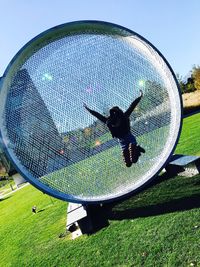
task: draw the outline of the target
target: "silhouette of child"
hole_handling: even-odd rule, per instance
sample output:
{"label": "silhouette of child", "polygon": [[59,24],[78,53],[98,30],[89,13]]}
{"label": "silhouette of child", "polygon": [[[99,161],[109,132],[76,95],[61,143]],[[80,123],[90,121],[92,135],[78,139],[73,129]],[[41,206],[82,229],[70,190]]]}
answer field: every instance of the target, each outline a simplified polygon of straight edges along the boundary
{"label": "silhouette of child", "polygon": [[130,124],[130,120],[129,118],[131,114],[140,101],[143,96],[143,93],[141,89],[140,92],[140,96],[132,102],[128,109],[124,112],[117,106],[111,108],[109,112],[110,112],[110,116],[106,117],[99,113],[95,111],[90,109],[85,103],[83,105],[91,114],[104,123],[105,123],[110,131],[113,138],[117,138],[122,149],[122,153],[124,161],[127,167],[131,167],[132,163],[136,163],[141,155],[141,153],[145,153],[145,151],[142,147],[138,145],[135,136],[131,133]]}

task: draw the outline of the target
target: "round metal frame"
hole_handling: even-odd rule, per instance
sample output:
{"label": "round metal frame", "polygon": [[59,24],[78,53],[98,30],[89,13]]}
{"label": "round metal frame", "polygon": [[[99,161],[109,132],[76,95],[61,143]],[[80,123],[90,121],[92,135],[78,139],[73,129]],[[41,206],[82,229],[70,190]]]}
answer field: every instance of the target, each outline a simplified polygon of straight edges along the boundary
{"label": "round metal frame", "polygon": [[[23,47],[15,56],[11,61],[6,70],[2,78],[1,83],[2,83],[1,88],[0,95],[1,99],[0,118],[0,131],[2,144],[5,152],[14,165],[17,171],[26,179],[37,188],[46,193],[53,196],[66,201],[82,203],[100,203],[104,202],[113,201],[129,195],[135,193],[142,188],[154,178],[155,178],[162,169],[166,164],[173,153],[177,144],[180,135],[182,124],[182,102],[180,94],[179,86],[174,73],[172,69],[167,61],[157,48],[144,38],[138,34],[124,27],[111,23],[99,21],[78,21],[57,26],[46,31],[40,34],[34,38]],[[156,139],[156,134],[158,134],[160,142],[165,131],[164,127],[168,127],[166,131],[165,144],[159,148],[161,150],[158,153],[157,157],[154,161],[160,161],[159,163],[150,174],[145,177],[144,173],[141,181],[139,178],[135,185],[132,179],[130,183],[123,179],[123,175],[127,177],[134,176],[134,166],[129,169],[125,170],[123,166],[123,172],[119,174],[122,164],[115,168],[122,180],[120,186],[120,180],[116,186],[114,183],[114,177],[112,178],[113,184],[109,189],[109,184],[98,183],[98,179],[93,182],[93,187],[87,190],[87,187],[89,187],[89,182],[85,187],[80,180],[81,176],[85,179],[88,178],[84,176],[84,171],[80,175],[79,180],[71,176],[74,174],[78,175],[76,171],[73,168],[73,163],[78,165],[81,161],[83,165],[87,165],[84,169],[88,168],[88,163],[85,163],[85,159],[95,157],[97,161],[99,160],[102,165],[100,171],[96,177],[100,179],[102,174],[102,170],[112,168],[107,174],[111,173],[115,164],[115,160],[109,167],[109,158],[115,155],[116,151],[119,153],[118,150],[114,150],[107,156],[107,160],[102,159],[102,153],[109,151],[116,147],[116,143],[109,139],[107,143],[103,144],[105,148],[94,148],[90,146],[89,150],[85,148],[84,153],[81,152],[82,146],[80,150],[79,160],[76,161],[72,156],[68,156],[68,159],[62,157],[62,147],[59,147],[60,138],[56,141],[54,145],[50,145],[51,147],[48,151],[48,153],[59,148],[60,156],[58,155],[58,151],[55,152],[53,157],[54,165],[58,158],[60,166],[54,167],[49,162],[45,169],[43,174],[41,170],[38,171],[37,175],[35,175],[35,169],[33,170],[31,166],[34,165],[34,160],[30,159],[32,165],[25,165],[28,161],[29,157],[27,148],[25,152],[20,151],[20,147],[16,148],[16,142],[22,142],[22,147],[26,142],[31,142],[35,139],[36,141],[39,137],[35,133],[39,131],[39,135],[41,133],[39,129],[31,134],[36,136],[32,139],[30,139],[30,130],[29,126],[25,126],[25,117],[30,113],[29,109],[25,114],[25,103],[23,109],[19,116],[21,121],[20,127],[24,127],[23,131],[19,134],[17,127],[13,126],[14,122],[15,116],[10,114],[17,113],[18,108],[16,103],[17,101],[15,96],[15,108],[12,109],[12,102],[14,98],[13,96],[16,92],[20,91],[19,77],[17,82],[15,82],[16,77],[21,76],[23,81],[23,79],[27,81],[29,79],[27,87],[30,92],[35,94],[33,98],[37,98],[36,102],[39,102],[39,106],[43,105],[41,101],[36,94],[36,90],[41,95],[43,99],[47,98],[47,94],[44,93],[46,89],[41,90],[41,91],[33,89],[33,81],[33,77],[29,78],[25,75],[28,75],[24,69],[29,68],[29,72],[33,71],[32,69],[36,69],[40,67],[48,56],[49,52],[44,49],[50,44],[58,44],[62,47],[63,43],[58,42],[64,38],[67,43],[67,38],[71,38],[70,42],[76,43],[76,35],[83,36],[81,35],[87,36],[87,34],[90,35],[94,34],[102,37],[111,36],[113,41],[114,49],[118,49],[117,42],[122,40],[122,45],[124,45],[127,54],[123,57],[127,57],[126,62],[129,60],[128,56],[131,52],[131,47],[135,46],[134,47],[135,54],[139,53],[140,57],[139,56],[140,63],[137,58],[130,60],[129,66],[133,66],[134,59],[136,63],[133,68],[137,68],[137,64],[142,66],[142,65],[146,64],[144,69],[142,78],[145,77],[147,70],[153,73],[152,78],[154,74],[158,68],[159,70],[156,77],[157,80],[152,82],[158,91],[158,93],[160,89],[163,92],[161,97],[156,104],[152,110],[151,115],[145,117],[141,117],[141,114],[132,119],[133,125],[134,127],[134,120],[139,121],[137,126],[142,132],[141,127],[144,131],[144,126],[140,126],[146,124],[152,123],[152,116],[153,118],[153,123],[158,123],[158,125],[162,124],[162,121],[166,119],[167,115],[167,120],[166,125],[161,125],[162,131],[158,133],[156,131],[160,128],[156,126],[153,128],[151,128],[151,132],[155,131],[155,137]],[[68,173],[72,172],[67,179],[74,179],[74,187],[70,182],[69,190],[68,193],[66,187],[67,185],[66,180],[60,180],[60,184],[54,185],[51,179],[53,179],[51,175],[57,171],[57,170],[64,169],[64,165],[68,163],[69,160],[72,164]],[[53,133],[56,139],[57,131],[53,128],[52,124],[55,123],[60,136],[63,138],[62,126],[57,121],[58,119],[55,114],[53,119],[50,123],[49,114],[51,118],[51,111],[45,111],[40,109],[41,117],[46,118],[48,117],[48,127],[51,127],[51,131],[49,133]],[[126,92],[122,92],[123,97],[121,96],[119,101],[115,95],[119,105],[121,104],[124,108],[130,102],[131,98],[126,99],[126,95],[130,94],[130,88],[128,88]],[[31,67],[32,62],[31,62],[30,58],[37,57],[37,55],[41,50],[44,56],[41,60],[35,68],[35,66]],[[65,137],[67,138],[72,137],[72,133],[76,135],[81,122],[79,120],[77,128],[72,126],[64,130],[69,133]],[[152,84],[149,90],[149,97],[146,98],[148,103],[141,107],[141,112],[149,113],[146,107],[151,104],[148,104],[150,100],[153,101],[151,97],[151,93],[153,89]],[[85,129],[94,124],[100,128],[100,126],[89,117],[87,125],[86,123],[81,127]],[[43,74],[42,80],[46,82],[51,82],[53,78],[48,72]],[[94,101],[98,101],[93,97],[91,97],[91,103],[100,111],[102,111],[102,105],[101,107]],[[108,135],[104,128],[101,128],[102,132],[94,138],[100,139],[103,134],[106,139]],[[156,109],[156,105],[161,105],[161,110],[159,116],[155,115],[152,111]],[[145,164],[151,162],[151,158],[152,154],[146,159],[146,163],[144,162],[139,165],[141,169],[144,168]],[[95,188],[100,188],[103,187],[105,191],[108,190],[105,194],[99,189],[102,192],[98,194],[98,191],[95,191]],[[77,141],[73,141],[71,144],[76,146],[78,150],[81,145],[80,143],[77,145]],[[109,83],[107,91],[101,92],[98,95],[98,99],[101,94],[109,94]],[[21,95],[26,99],[26,106],[28,102],[28,96],[25,92]],[[117,50],[119,54],[115,53],[116,58],[116,62],[119,63],[119,56],[120,58],[119,50]],[[90,172],[92,178],[92,172],[95,172],[95,166],[90,163],[90,167],[93,166]],[[144,142],[148,145],[148,139],[147,141],[139,135],[139,139]],[[165,100],[166,97],[166,103],[164,109],[160,99]],[[140,78],[140,86],[144,86],[144,80]],[[95,47],[94,51],[92,49],[89,51],[95,55],[97,47]],[[50,110],[49,103],[44,101],[46,107]],[[148,168],[151,169],[151,163],[150,163],[149,167],[147,165],[146,173],[149,172]],[[88,194],[80,194],[81,190],[85,190]],[[98,86],[94,83],[91,87],[95,87],[98,92]],[[89,93],[94,89],[86,88],[87,92]],[[88,96],[85,99],[80,93],[80,99],[81,97],[85,100],[90,99]],[[69,175],[64,172],[56,176],[57,178],[64,174]],[[65,191],[62,191],[62,182],[65,187]],[[153,59],[149,59],[151,52],[153,55]],[[46,173],[49,175],[48,179],[44,178]],[[75,44],[74,54],[78,48]],[[79,188],[77,195],[76,193],[75,187]],[[113,84],[115,81],[115,76],[113,73]],[[31,143],[30,144],[30,148],[34,150],[34,148]],[[138,91],[133,93],[136,98]],[[167,109],[167,105],[170,105],[169,110],[165,111]],[[34,83],[37,84],[38,75]],[[107,167],[103,168],[103,164],[107,164]],[[20,134],[24,137],[19,140]],[[77,58],[81,63],[82,58]],[[83,57],[87,58],[87,52]],[[38,81],[38,87],[42,87]],[[110,66],[110,69],[115,68],[114,66]],[[144,88],[145,94],[148,89]],[[26,138],[25,129],[28,133]],[[132,73],[129,77],[130,81],[131,79]],[[78,81],[76,87],[79,88]],[[30,102],[30,106],[35,104]],[[44,158],[41,158],[41,162],[43,162]],[[70,192],[70,185],[72,189],[72,192]],[[100,65],[104,60],[104,59],[99,63]],[[31,126],[33,129],[33,120]],[[65,150],[69,149],[69,144],[68,146]],[[36,151],[42,150],[42,147]],[[105,81],[105,73],[103,73],[104,77]],[[32,75],[32,76],[36,77],[36,74]],[[162,76],[166,76],[162,80]],[[69,105],[73,106],[73,102]],[[37,162],[39,162],[39,158],[37,158]],[[82,167],[78,167],[80,171]],[[173,95],[170,95],[171,90]],[[47,129],[46,134],[49,134]],[[159,83],[163,84],[161,87]],[[15,120],[17,124],[18,119]],[[154,137],[151,136],[152,141]],[[102,45],[103,49],[106,48]],[[55,61],[56,61],[55,55],[54,57]],[[37,58],[37,62],[40,60]],[[170,94],[168,96],[166,92]],[[172,127],[171,124],[175,124]],[[22,153],[28,153],[25,155]],[[80,182],[80,188],[78,187]],[[45,142],[43,145],[46,146]],[[135,81],[133,79],[133,84]],[[168,87],[170,88],[168,92]],[[154,93],[153,97],[156,95]],[[78,115],[75,113],[76,117]],[[92,44],[92,41],[89,42]],[[79,83],[82,84],[82,81]],[[161,158],[159,159],[160,154]],[[106,178],[109,180],[109,177]],[[84,40],[80,42],[84,42]],[[95,42],[99,41],[99,39]],[[67,51],[65,55],[67,55]],[[93,75],[96,73],[92,73]],[[60,79],[62,80],[62,76]],[[125,83],[125,87],[127,86]],[[111,98],[113,99],[113,95]],[[20,101],[20,105],[22,105]],[[108,105],[109,103],[105,103]],[[12,117],[12,123],[11,120]],[[88,175],[86,171],[85,172]]]}

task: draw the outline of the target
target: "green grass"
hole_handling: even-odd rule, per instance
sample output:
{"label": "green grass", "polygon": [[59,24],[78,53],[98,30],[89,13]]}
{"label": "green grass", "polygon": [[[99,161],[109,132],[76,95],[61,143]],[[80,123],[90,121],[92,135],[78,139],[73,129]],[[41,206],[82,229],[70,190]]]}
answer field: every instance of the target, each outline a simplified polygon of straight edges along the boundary
{"label": "green grass", "polygon": [[[94,234],[89,236],[85,235],[75,240],[70,240],[70,234],[60,239],[59,234],[65,232],[66,214],[67,203],[53,199],[30,186],[27,186],[9,197],[0,201],[0,235],[1,245],[0,266],[4,267],[11,266],[15,267],[30,266],[55,266],[60,267],[65,266],[69,267],[84,266],[118,266],[122,267],[135,266],[169,267],[200,266],[200,175],[193,177],[174,177],[168,180],[163,176],[151,187],[137,195],[115,206],[110,213],[110,225]],[[184,120],[183,131],[176,153],[200,155],[199,139],[199,125],[200,115],[196,115]],[[31,210],[32,205],[37,205],[40,212],[34,215]],[[190,136],[198,138],[193,140]]]}
{"label": "green grass", "polygon": [[186,154],[193,155],[199,155],[200,157],[200,113],[195,115],[194,115],[185,119],[184,118],[182,133],[181,132],[181,137],[178,144],[176,151],[176,153]]}
{"label": "green grass", "polygon": [[[40,263],[40,256],[43,257],[42,254],[52,246],[53,246],[59,241],[58,234],[65,232],[65,227],[66,203],[55,199],[53,199],[29,185],[18,191],[14,194],[3,200],[0,200],[0,210],[1,214],[0,221],[0,233],[1,247],[0,266],[38,266]],[[33,204],[37,206],[39,212],[37,214],[33,214],[31,210]],[[35,260],[38,265],[33,265]]]}

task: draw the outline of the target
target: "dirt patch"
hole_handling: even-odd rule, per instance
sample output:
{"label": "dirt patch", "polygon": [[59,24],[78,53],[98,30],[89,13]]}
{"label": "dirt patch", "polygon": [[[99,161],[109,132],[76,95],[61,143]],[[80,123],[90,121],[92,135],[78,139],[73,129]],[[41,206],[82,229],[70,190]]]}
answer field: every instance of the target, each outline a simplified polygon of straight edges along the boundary
{"label": "dirt patch", "polygon": [[185,108],[198,107],[200,108],[200,90],[195,91],[190,93],[186,93],[182,95],[183,101],[183,105]]}

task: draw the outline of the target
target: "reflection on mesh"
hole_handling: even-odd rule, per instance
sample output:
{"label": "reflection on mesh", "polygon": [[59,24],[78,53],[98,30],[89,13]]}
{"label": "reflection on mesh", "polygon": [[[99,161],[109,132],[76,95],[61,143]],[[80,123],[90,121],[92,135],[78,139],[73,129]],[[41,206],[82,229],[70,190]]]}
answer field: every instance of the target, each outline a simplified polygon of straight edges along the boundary
{"label": "reflection on mesh", "polygon": [[[18,57],[18,61],[13,63],[7,75],[11,82],[5,81],[1,96],[5,102],[1,111],[3,120],[1,126],[3,138],[9,140],[9,150],[15,163],[23,167],[24,171],[34,183],[43,184],[55,192],[62,192],[67,199],[83,201],[102,201],[123,195],[137,188],[152,177],[162,167],[172,150],[176,141],[180,125],[180,101],[176,83],[166,63],[154,49],[137,35],[109,24],[97,25],[97,31],[94,24],[83,24],[74,29],[67,25],[44,35],[31,43]],[[141,88],[145,94],[137,108],[131,116],[131,123],[132,131],[146,152],[140,159],[138,163],[129,168],[124,166],[117,140],[113,139],[105,126],[84,110],[83,102],[93,109],[108,116],[108,110],[113,106],[120,106],[124,111],[139,94]]]}

